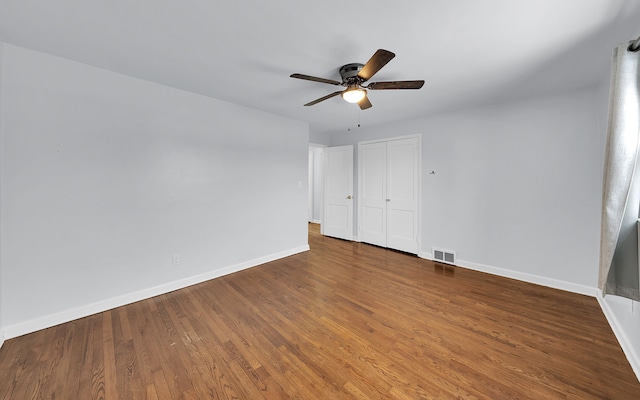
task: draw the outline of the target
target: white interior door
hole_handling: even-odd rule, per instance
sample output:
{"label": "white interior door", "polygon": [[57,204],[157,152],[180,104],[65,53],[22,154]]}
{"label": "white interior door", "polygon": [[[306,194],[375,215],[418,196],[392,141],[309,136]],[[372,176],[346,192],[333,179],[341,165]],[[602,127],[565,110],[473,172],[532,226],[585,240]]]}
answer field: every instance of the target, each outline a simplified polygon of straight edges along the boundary
{"label": "white interior door", "polygon": [[353,220],[353,145],[330,147],[325,149],[325,174],[324,197],[324,209],[321,227],[321,232],[325,235],[348,240],[352,240],[353,234],[352,222]]}
{"label": "white interior door", "polygon": [[359,236],[361,241],[387,248],[387,206],[386,202],[387,196],[387,167],[387,147],[385,142],[367,144],[360,147],[358,156],[359,186],[358,196],[360,229]]}
{"label": "white interior door", "polygon": [[411,139],[397,140],[387,142],[387,235],[387,247],[416,254],[418,253],[418,190],[419,158],[418,140],[412,137]]}
{"label": "white interior door", "polygon": [[359,147],[359,192],[359,205],[358,209],[359,235],[363,242],[418,254],[419,198],[419,138],[409,138],[362,144]]}

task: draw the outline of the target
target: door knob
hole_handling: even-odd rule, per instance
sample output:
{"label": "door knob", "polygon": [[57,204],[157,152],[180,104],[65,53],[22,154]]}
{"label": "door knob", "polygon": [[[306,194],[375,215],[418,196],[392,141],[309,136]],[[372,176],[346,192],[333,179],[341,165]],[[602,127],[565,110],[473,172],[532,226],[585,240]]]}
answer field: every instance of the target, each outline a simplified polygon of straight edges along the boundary
{"label": "door knob", "polygon": [[348,194],[347,199],[352,199],[352,197],[353,196],[349,195]]}
{"label": "door knob", "polygon": [[386,202],[390,202],[390,199],[386,199]]}

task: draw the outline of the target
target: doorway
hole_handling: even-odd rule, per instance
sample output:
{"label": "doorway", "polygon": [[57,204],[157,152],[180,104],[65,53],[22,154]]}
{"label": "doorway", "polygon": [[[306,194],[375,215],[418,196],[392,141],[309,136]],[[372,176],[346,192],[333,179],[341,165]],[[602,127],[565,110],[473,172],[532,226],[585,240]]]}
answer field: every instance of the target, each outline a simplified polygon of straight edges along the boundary
{"label": "doorway", "polygon": [[324,150],[327,146],[316,144],[310,144],[309,147],[308,188],[308,222],[320,224],[322,220],[322,212],[324,177]]}

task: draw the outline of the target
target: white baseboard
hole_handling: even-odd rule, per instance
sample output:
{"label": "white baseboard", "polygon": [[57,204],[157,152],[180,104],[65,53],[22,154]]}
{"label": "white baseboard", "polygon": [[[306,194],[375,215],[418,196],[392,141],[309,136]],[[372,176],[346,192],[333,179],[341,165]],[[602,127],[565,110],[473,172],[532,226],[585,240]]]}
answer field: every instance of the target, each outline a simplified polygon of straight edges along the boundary
{"label": "white baseboard", "polygon": [[4,330],[0,328],[0,349],[4,343],[5,339],[5,335]]}
{"label": "white baseboard", "polygon": [[484,265],[462,260],[458,260],[457,265],[465,268],[488,273],[513,279],[536,284],[566,291],[595,297],[597,294],[597,288],[573,283],[537,275],[495,267]]}
{"label": "white baseboard", "polygon": [[421,252],[423,251],[419,252],[418,257],[429,260],[433,261],[433,254],[429,252]]}
{"label": "white baseboard", "polygon": [[[477,271],[526,282],[562,290],[570,292],[577,293],[594,297],[597,295],[597,288],[587,286],[541,276],[511,270],[502,268],[485,265],[458,259],[455,265],[461,267]],[[426,252],[422,252],[419,257],[433,261],[433,254]]]}
{"label": "white baseboard", "polygon": [[321,220],[318,220],[314,219],[308,222],[316,224],[321,224]]}
{"label": "white baseboard", "polygon": [[98,313],[180,289],[243,270],[309,250],[308,244],[293,249],[273,254],[237,264],[201,274],[123,295],[49,315],[3,328],[6,339],[13,338]]}
{"label": "white baseboard", "polygon": [[604,299],[600,290],[599,289],[596,297],[601,308],[618,341],[638,380],[640,381],[640,349],[636,350],[632,342],[626,333],[624,328],[609,305]]}

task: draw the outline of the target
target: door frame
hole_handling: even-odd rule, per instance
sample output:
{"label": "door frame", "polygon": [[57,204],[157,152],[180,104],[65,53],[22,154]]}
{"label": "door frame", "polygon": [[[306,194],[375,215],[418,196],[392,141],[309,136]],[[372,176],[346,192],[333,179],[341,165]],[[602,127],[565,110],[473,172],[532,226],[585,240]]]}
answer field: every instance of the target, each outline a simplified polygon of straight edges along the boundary
{"label": "door frame", "polygon": [[[417,241],[417,248],[416,255],[420,256],[422,251],[421,247],[422,243],[422,134],[414,134],[410,135],[406,135],[361,141],[357,142],[357,149],[356,154],[357,160],[355,163],[357,170],[357,186],[356,199],[359,199],[363,192],[362,183],[362,172],[360,168],[360,155],[361,145],[363,145],[407,139],[417,139],[418,153],[417,179],[418,189],[418,206],[416,211]],[[361,237],[362,215],[363,212],[361,202],[358,201],[356,213],[357,217],[356,237],[359,242]]]}

